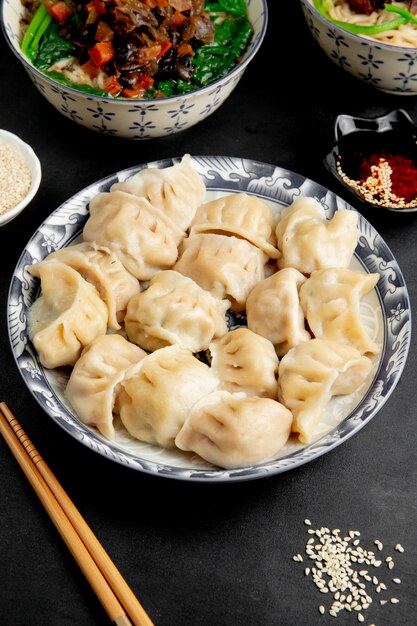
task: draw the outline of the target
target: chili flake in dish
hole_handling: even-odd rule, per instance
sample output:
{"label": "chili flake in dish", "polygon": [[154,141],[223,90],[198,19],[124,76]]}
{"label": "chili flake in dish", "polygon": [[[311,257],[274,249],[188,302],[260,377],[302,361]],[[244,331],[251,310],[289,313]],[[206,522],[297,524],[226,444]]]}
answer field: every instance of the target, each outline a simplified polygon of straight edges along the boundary
{"label": "chili flake in dish", "polygon": [[101,95],[125,98],[162,98],[189,92],[210,84],[232,70],[247,49],[253,35],[253,28],[247,16],[246,0],[45,0],[41,3],[36,0],[22,0],[26,8],[25,22],[22,26],[23,37],[21,47],[24,53],[39,70],[58,81],[77,89]]}

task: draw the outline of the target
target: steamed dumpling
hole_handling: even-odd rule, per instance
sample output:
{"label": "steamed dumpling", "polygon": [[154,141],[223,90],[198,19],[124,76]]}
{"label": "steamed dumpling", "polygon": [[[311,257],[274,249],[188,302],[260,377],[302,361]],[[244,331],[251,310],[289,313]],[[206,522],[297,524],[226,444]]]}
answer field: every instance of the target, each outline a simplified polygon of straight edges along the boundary
{"label": "steamed dumpling", "polygon": [[264,276],[264,268],[268,258],[263,251],[247,241],[236,237],[210,233],[208,234],[195,234],[185,239],[179,249],[179,257],[172,269],[191,278],[214,296],[221,299],[228,298],[231,302],[231,309],[235,311],[241,311],[245,308],[247,296],[253,288]]}
{"label": "steamed dumpling", "polygon": [[[121,328],[119,322],[123,320],[129,300],[140,291],[140,283],[123,265],[116,255],[108,248],[100,246],[93,242],[83,242],[50,253],[41,263],[57,261],[68,265],[80,273],[85,279],[96,287],[101,297],[107,306],[109,315],[108,324],[109,328],[116,330]],[[32,265],[30,271],[32,275],[38,276],[39,263]]]}
{"label": "steamed dumpling", "polygon": [[85,240],[110,248],[117,256],[128,271],[138,279],[145,281],[150,279],[158,270],[170,268],[175,262],[178,255],[178,245],[185,235],[161,210],[151,205],[147,199],[137,197],[122,191],[100,192],[90,202],[90,215],[83,229],[83,236]]}
{"label": "steamed dumpling", "polygon": [[107,438],[113,439],[115,434],[113,423],[113,412],[117,412],[116,402],[117,388],[122,380],[127,369],[145,357],[146,353],[142,349],[126,340],[123,336],[116,334],[106,334],[98,337],[85,347],[73,368],[68,381],[65,392],[66,397],[82,422],[90,426],[95,427]]}
{"label": "steamed dumpling", "polygon": [[211,369],[221,381],[221,387],[231,392],[243,391],[249,395],[253,395],[275,399],[277,398],[278,359],[273,344],[267,339],[245,327],[241,327],[233,330],[210,344],[209,348],[211,356]]}
{"label": "steamed dumpling", "polygon": [[292,426],[292,431],[299,434],[299,440],[303,443],[309,443],[312,439],[324,412],[332,396],[350,394],[357,390],[367,378],[372,368],[372,362],[368,357],[362,356],[356,348],[333,341],[321,339],[313,339],[307,342],[303,342],[291,349],[280,361],[278,376],[278,398],[293,414],[294,418]]}
{"label": "steamed dumpling", "polygon": [[300,290],[300,301],[309,325],[315,337],[329,339],[354,346],[363,354],[377,354],[381,348],[372,340],[364,325],[361,315],[360,307],[362,298],[374,288],[379,279],[379,273],[362,274],[346,268],[333,268],[313,272],[310,277],[302,286]]}
{"label": "steamed dumpling", "polygon": [[169,346],[155,351],[130,368],[121,384],[118,396],[118,405],[121,419],[128,432],[137,439],[167,448],[173,448],[175,438],[183,424],[192,406],[205,395],[209,394],[219,386],[219,381],[207,365],[196,358],[191,351],[177,346]]}
{"label": "steamed dumpling", "polygon": [[99,335],[105,334],[107,330],[108,314],[107,308],[94,286],[86,281],[78,272],[67,265],[59,262],[53,262],[39,265],[35,272],[41,282],[41,296],[31,305],[28,316],[28,335],[38,352],[41,363],[47,368],[53,368],[74,364],[79,357],[83,348]]}
{"label": "steamed dumpling", "polygon": [[125,330],[130,340],[146,350],[151,351],[169,345],[176,344],[183,348],[187,348],[194,352],[198,352],[208,348],[210,341],[214,338],[223,336],[228,330],[226,312],[230,307],[230,303],[227,299],[221,300],[213,296],[207,291],[203,289],[193,280],[173,270],[165,270],[157,273],[151,280],[147,289],[133,297],[129,302],[125,322]]}
{"label": "steamed dumpling", "polygon": [[292,267],[304,274],[309,274],[315,270],[333,267],[348,267],[357,244],[359,233],[357,226],[358,214],[352,210],[343,209],[336,211],[331,219],[326,219],[325,211],[320,202],[310,197],[300,196],[288,207],[283,212],[276,228],[277,245],[282,255],[278,260],[278,268]]}
{"label": "steamed dumpling", "polygon": [[231,393],[227,391],[217,391],[203,398],[191,410],[190,414],[175,440],[176,446],[182,450],[194,452],[210,463],[225,468],[234,468],[247,466],[267,460],[277,454],[287,441],[290,434],[292,418],[291,412],[280,403],[272,399],[253,396],[248,397],[243,393]]}
{"label": "steamed dumpling", "polygon": [[275,222],[272,212],[268,205],[258,197],[243,193],[235,193],[202,204],[197,211],[190,228],[190,235],[201,233],[211,233],[230,234],[245,239],[262,250],[271,258],[278,259],[279,253],[276,247]]}
{"label": "steamed dumpling", "polygon": [[285,268],[259,282],[249,294],[246,305],[247,323],[248,327],[255,332],[267,338],[275,347],[278,357],[286,354],[288,350],[302,342],[307,341],[311,338],[310,333],[306,330],[304,314],[299,301],[299,292],[300,288],[306,280],[306,277],[294,268]]}
{"label": "steamed dumpling", "polygon": [[183,231],[187,230],[194,216],[197,207],[204,201],[206,190],[205,184],[199,175],[193,168],[190,154],[185,154],[179,163],[166,168],[149,167],[141,170],[123,182],[116,183],[111,187],[111,191],[118,190],[130,193],[136,196],[146,198],[151,204],[159,209],[177,225]]}

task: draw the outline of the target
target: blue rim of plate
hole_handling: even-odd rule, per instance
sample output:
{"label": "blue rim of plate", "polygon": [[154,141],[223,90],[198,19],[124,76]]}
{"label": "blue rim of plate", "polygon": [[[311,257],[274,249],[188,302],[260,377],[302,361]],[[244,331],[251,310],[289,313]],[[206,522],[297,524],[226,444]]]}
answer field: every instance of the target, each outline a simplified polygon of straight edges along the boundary
{"label": "blue rim of plate", "polygon": [[[379,272],[381,277],[376,288],[382,312],[384,341],[379,363],[374,378],[365,394],[351,412],[331,431],[316,441],[281,458],[242,468],[231,469],[191,467],[185,459],[183,468],[141,458],[106,440],[84,424],[68,410],[48,383],[45,372],[27,335],[27,311],[39,292],[39,281],[30,276],[26,269],[30,264],[45,257],[51,252],[72,243],[81,232],[88,215],[88,202],[98,193],[109,189],[111,185],[147,167],[165,168],[180,162],[181,156],[146,163],[120,171],[96,182],[77,193],[53,211],[29,240],[18,261],[10,285],[8,299],[8,327],[10,343],[15,361],[24,382],[35,399],[46,413],[71,436],[93,451],[119,464],[144,473],[180,480],[204,482],[227,482],[251,480],[282,473],[314,460],[338,446],[360,430],[382,407],[395,389],[406,363],[411,339],[411,311],[408,291],[401,271],[389,247],[366,219],[358,212],[358,226],[360,234],[355,256],[367,272]],[[339,209],[356,210],[337,195],[319,184],[298,174],[275,165],[243,158],[224,156],[192,156],[193,166],[204,180],[207,190],[223,193],[247,192],[284,207],[301,195],[313,197],[322,204],[329,219]]]}

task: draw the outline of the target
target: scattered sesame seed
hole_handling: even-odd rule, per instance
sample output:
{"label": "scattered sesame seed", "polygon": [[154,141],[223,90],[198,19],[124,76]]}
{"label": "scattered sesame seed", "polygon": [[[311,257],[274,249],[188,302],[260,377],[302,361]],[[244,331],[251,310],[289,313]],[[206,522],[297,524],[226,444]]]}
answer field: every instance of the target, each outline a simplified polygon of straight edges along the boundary
{"label": "scattered sesame seed", "polygon": [[380,605],[385,605],[387,602],[387,600],[380,600]]}
{"label": "scattered sesame seed", "polygon": [[390,599],[390,601],[392,604],[396,604],[400,602],[399,601],[397,598],[394,597]]}
{"label": "scattered sesame seed", "polygon": [[394,568],[394,563],[395,562],[391,561],[389,562],[388,563],[388,567],[390,570]]}
{"label": "scattered sesame seed", "polygon": [[392,579],[395,584],[401,584],[401,579],[399,578],[394,578]]}
{"label": "scattered sesame seed", "polygon": [[311,526],[311,522],[310,520],[306,518],[304,521],[304,525],[305,524],[309,526]]}
{"label": "scattered sesame seed", "polygon": [[364,622],[364,618],[365,619],[363,615],[360,612],[357,617],[358,621],[360,622]]}
{"label": "scattered sesame seed", "polygon": [[395,549],[396,550],[402,553],[403,551],[404,553],[404,549],[401,544],[396,544]]}
{"label": "scattered sesame seed", "polygon": [[318,611],[319,609],[319,612],[323,615],[325,612],[325,607],[322,605],[320,605]]}

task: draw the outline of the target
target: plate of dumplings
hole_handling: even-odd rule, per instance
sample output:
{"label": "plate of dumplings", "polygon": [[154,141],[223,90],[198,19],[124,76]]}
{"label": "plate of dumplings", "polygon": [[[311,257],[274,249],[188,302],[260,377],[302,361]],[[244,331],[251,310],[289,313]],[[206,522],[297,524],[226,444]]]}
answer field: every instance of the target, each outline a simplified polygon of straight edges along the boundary
{"label": "plate of dumplings", "polygon": [[43,222],[26,245],[14,271],[8,297],[9,336],[15,361],[29,391],[49,416],[79,442],[110,460],[141,472],[185,481],[220,482],[252,480],[280,473],[316,459],[358,432],[381,408],[397,385],[408,355],[411,331],[410,301],[403,275],[388,246],[367,220],[350,205],[320,184],[275,165],[237,157],[185,155],[143,164],[116,173],[88,186],[62,204]]}

